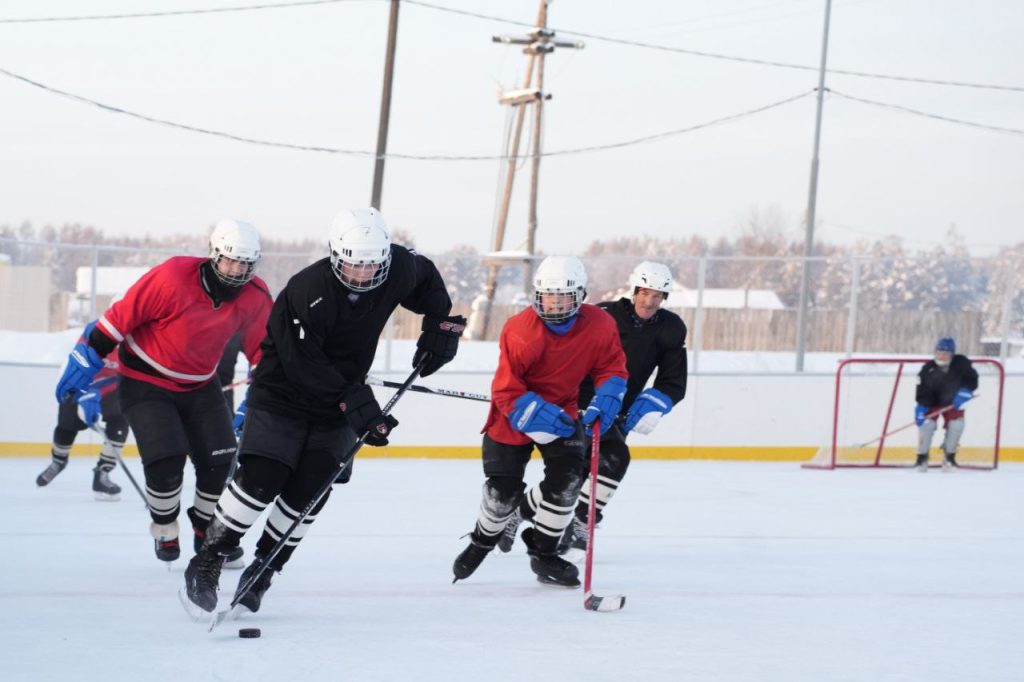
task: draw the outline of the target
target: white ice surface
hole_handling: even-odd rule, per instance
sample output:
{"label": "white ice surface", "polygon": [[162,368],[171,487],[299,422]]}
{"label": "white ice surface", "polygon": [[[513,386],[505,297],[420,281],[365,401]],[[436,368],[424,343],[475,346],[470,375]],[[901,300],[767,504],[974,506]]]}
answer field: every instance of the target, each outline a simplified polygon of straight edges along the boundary
{"label": "white ice surface", "polygon": [[[266,597],[262,611],[210,633],[187,618],[176,597],[191,546],[169,572],[153,556],[144,507],[119,470],[113,476],[125,488],[119,503],[100,503],[91,499],[91,460],[78,457],[47,489],[33,483],[46,460],[35,458],[0,460],[0,572],[0,679],[136,682],[144,680],[356,680],[549,680],[553,682],[623,680],[836,680],[1007,681],[1024,679],[1024,466],[1006,465],[996,472],[806,471],[793,464],[635,461],[599,532],[596,545],[595,592],[629,596],[624,611],[598,614],[582,609],[582,592],[536,584],[520,542],[511,555],[492,554],[469,580],[451,585],[451,565],[476,517],[482,473],[477,461],[361,460],[350,485],[340,487]],[[239,572],[224,571],[221,600],[229,601]],[[262,627],[261,639],[238,639],[238,627]],[[257,536],[252,531],[244,543],[248,555]],[[533,462],[528,479],[538,478],[541,465]],[[128,460],[139,476],[139,460]]]}

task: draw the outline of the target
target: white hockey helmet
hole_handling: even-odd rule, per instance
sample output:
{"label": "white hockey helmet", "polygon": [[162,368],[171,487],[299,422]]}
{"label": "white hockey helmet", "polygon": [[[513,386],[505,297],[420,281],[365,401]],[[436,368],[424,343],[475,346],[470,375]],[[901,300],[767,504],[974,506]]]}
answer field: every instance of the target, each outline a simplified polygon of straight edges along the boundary
{"label": "white hockey helmet", "polygon": [[[587,275],[583,263],[576,256],[549,256],[543,260],[536,270],[533,278],[534,292],[533,309],[542,320],[555,323],[562,322],[574,316],[578,311],[586,295]],[[571,303],[562,310],[545,311],[541,301],[544,294],[571,294]]]}
{"label": "white hockey helmet", "polygon": [[635,267],[629,277],[629,284],[631,291],[630,297],[634,296],[639,288],[650,289],[664,293],[667,299],[673,285],[671,270],[665,264],[649,261],[643,261]]}
{"label": "white hockey helmet", "polygon": [[[328,240],[332,269],[340,281],[348,288],[354,291],[369,291],[379,286],[386,280],[391,262],[391,242],[386,223],[376,208],[344,210],[336,216],[331,226]],[[359,275],[361,270],[365,271],[368,279],[354,279],[353,274]],[[377,266],[374,268],[358,268],[358,266]]]}
{"label": "white hockey helmet", "polygon": [[[227,285],[238,287],[248,282],[254,277],[256,266],[261,258],[261,248],[259,235],[255,227],[250,223],[233,219],[222,219],[215,226],[209,238],[210,257],[215,275]],[[247,266],[241,273],[226,274],[219,269],[218,264],[222,258],[242,263]]]}

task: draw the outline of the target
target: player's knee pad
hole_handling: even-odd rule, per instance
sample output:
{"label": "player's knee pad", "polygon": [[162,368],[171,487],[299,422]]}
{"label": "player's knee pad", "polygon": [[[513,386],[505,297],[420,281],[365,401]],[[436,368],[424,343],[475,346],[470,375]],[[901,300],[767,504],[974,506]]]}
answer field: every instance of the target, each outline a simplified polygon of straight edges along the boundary
{"label": "player's knee pad", "polygon": [[510,477],[489,477],[485,482],[483,487],[482,506],[491,517],[499,519],[507,517],[519,503],[526,485],[519,479]]}
{"label": "player's knee pad", "polygon": [[[610,441],[601,445],[601,452],[599,462],[599,475],[620,482],[624,477],[631,460],[631,455],[628,446],[623,441]],[[587,472],[589,475],[589,466]]]}
{"label": "player's knee pad", "polygon": [[53,436],[53,443],[62,448],[70,448],[73,444],[78,432],[77,430],[67,428],[59,425],[54,429]]}
{"label": "player's knee pad", "polygon": [[235,474],[234,485],[247,495],[265,504],[269,504],[281,491],[291,472],[287,465],[276,460],[256,455],[246,455]]}
{"label": "player's knee pad", "polygon": [[122,414],[117,414],[106,419],[105,436],[110,442],[118,446],[123,446],[127,438],[129,429],[127,420]]}

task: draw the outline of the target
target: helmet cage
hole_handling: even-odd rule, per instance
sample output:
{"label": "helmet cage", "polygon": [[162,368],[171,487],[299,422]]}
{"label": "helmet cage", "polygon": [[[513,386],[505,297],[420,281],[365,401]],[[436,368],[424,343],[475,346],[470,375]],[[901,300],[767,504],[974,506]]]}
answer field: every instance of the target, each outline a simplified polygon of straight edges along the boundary
{"label": "helmet cage", "polygon": [[[262,257],[258,233],[250,224],[232,220],[223,220],[216,225],[210,239],[210,252],[209,256],[214,274],[220,281],[229,286],[236,287],[242,286],[253,279],[257,265]],[[246,267],[240,272],[223,273],[219,266],[222,259],[244,264]]]}

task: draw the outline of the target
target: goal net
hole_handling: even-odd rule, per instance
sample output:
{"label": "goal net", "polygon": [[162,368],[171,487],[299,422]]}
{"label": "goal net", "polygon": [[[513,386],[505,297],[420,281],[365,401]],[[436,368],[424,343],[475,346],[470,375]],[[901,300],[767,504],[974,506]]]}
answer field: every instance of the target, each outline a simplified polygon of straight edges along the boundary
{"label": "goal net", "polygon": [[[912,466],[916,459],[918,443],[918,430],[914,422],[915,394],[920,368],[931,358],[871,358],[841,360],[835,375],[831,433],[812,458],[801,466],[816,469],[902,467]],[[962,468],[995,469],[998,465],[1003,396],[1004,369],[996,359],[971,359],[979,377],[979,385],[974,398],[964,406],[965,427],[957,453],[957,462]],[[941,465],[945,419],[940,415],[929,453],[931,466]]]}

